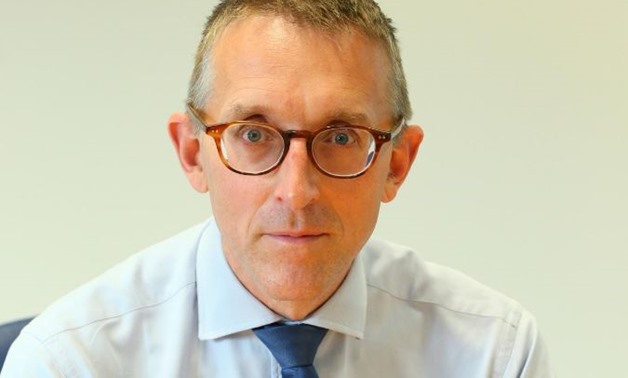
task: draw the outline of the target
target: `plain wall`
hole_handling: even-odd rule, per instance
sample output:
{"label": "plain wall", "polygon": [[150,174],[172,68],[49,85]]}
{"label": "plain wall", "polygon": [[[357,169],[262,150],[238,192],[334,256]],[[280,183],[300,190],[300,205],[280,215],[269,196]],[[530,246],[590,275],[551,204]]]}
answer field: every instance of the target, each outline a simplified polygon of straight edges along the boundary
{"label": "plain wall", "polygon": [[[383,1],[381,5],[397,25],[415,114],[413,121],[423,125],[426,136],[414,169],[396,201],[384,207],[375,235],[412,246],[426,259],[452,266],[520,301],[536,315],[549,348],[555,370],[562,377],[615,377],[625,370],[628,309],[628,2],[622,0],[442,1]],[[181,173],[166,133],[166,119],[172,111],[182,110],[195,49],[205,18],[216,1],[132,0],[89,1],[0,0],[0,299],[0,321],[38,313],[60,296],[133,253],[208,217],[209,199],[192,191]]]}

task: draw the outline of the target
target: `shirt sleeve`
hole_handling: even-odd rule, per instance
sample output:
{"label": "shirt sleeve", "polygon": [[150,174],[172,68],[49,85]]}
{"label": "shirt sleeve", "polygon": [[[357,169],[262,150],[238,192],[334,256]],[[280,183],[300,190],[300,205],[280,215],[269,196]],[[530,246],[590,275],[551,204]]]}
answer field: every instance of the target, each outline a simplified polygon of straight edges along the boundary
{"label": "shirt sleeve", "polygon": [[12,345],[9,351],[5,362],[0,373],[0,378],[65,378],[66,376],[59,369],[49,352],[41,342],[27,333],[22,332]]}
{"label": "shirt sleeve", "polygon": [[524,310],[516,331],[512,350],[510,358],[503,375],[504,378],[549,378],[554,377],[549,361],[547,348],[540,334],[535,318]]}

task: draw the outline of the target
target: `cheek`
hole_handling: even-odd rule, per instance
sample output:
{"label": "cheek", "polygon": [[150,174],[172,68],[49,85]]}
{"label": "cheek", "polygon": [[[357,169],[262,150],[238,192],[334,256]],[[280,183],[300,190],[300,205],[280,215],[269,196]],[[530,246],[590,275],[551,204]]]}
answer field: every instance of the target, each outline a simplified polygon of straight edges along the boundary
{"label": "cheek", "polygon": [[351,195],[347,197],[346,203],[349,209],[351,216],[356,223],[360,224],[371,233],[376,224],[388,176],[387,154],[384,153],[372,168],[365,175],[360,177],[353,190]]}
{"label": "cheek", "polygon": [[348,182],[346,188],[338,188],[333,195],[334,208],[342,220],[344,232],[348,242],[354,243],[362,239],[366,240],[372,232],[375,226],[378,217],[380,206],[380,200],[383,186],[376,181],[363,176],[364,180],[356,179],[357,181],[352,183]]}
{"label": "cheek", "polygon": [[251,178],[247,176],[240,175],[219,167],[215,167],[221,171],[217,174],[215,172],[209,184],[209,193],[212,205],[214,216],[224,221],[229,220],[233,222],[248,222],[256,210],[260,207],[263,202],[263,192],[261,187],[250,182]]}
{"label": "cheek", "polygon": [[[210,185],[210,197],[213,215],[221,235],[224,252],[228,255],[242,251],[249,251],[254,240],[251,236],[251,231],[254,227],[255,215],[259,206],[259,193],[254,193],[254,186],[243,182],[242,179],[248,179],[248,176],[241,176],[229,171],[224,174],[213,174],[213,181]],[[240,264],[231,259],[230,264]]]}
{"label": "cheek", "polygon": [[228,235],[245,231],[248,227],[251,217],[261,200],[262,192],[259,186],[255,185],[255,178],[238,174],[229,170],[220,160],[213,141],[204,145],[201,154],[202,163],[207,183],[213,214],[223,234]]}

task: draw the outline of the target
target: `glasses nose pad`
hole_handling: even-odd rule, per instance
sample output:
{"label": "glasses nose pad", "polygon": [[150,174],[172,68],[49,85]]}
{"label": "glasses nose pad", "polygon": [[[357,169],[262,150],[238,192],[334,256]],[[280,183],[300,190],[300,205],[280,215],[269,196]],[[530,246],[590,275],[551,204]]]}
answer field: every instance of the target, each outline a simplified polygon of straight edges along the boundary
{"label": "glasses nose pad", "polygon": [[315,163],[311,158],[310,144],[305,138],[301,137],[291,137],[288,141],[284,151],[283,152],[284,162],[281,164],[285,164],[285,160],[289,160],[296,161],[305,166],[310,164],[315,165]]}

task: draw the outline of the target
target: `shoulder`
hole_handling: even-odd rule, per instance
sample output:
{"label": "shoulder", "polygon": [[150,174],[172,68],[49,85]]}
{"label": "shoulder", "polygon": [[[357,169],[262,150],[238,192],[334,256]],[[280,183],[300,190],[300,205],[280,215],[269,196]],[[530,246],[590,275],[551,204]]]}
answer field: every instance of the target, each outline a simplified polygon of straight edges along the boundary
{"label": "shoulder", "polygon": [[437,264],[425,261],[420,258],[417,252],[407,247],[381,240],[371,240],[364,248],[363,255],[367,280],[370,289],[381,291],[402,301],[417,303],[438,307],[444,311],[449,311],[472,316],[481,316],[496,317],[510,323],[517,322],[523,310],[519,303],[496,291],[480,283],[462,272]]}
{"label": "shoulder", "polygon": [[74,290],[55,302],[25,328],[25,332],[42,342],[67,330],[76,330],[87,325],[91,325],[103,320],[110,320],[124,317],[125,315],[164,304],[187,290],[194,289],[196,278],[196,251],[200,236],[208,224],[207,222],[191,228],[141,251],[113,267],[99,276]]}
{"label": "shoulder", "polygon": [[[370,322],[381,334],[396,334],[396,340],[404,339],[409,344],[420,344],[419,350],[427,351],[438,357],[430,367],[443,368],[439,376],[497,376],[538,377],[551,376],[546,348],[540,336],[535,318],[517,302],[456,270],[422,260],[416,252],[406,247],[384,241],[370,240],[362,251],[362,258],[368,287],[370,315],[380,322]],[[450,364],[450,358],[460,359],[464,355],[468,363],[455,366]],[[418,340],[406,337],[413,332],[422,335]],[[458,371],[461,366],[465,371]]]}

